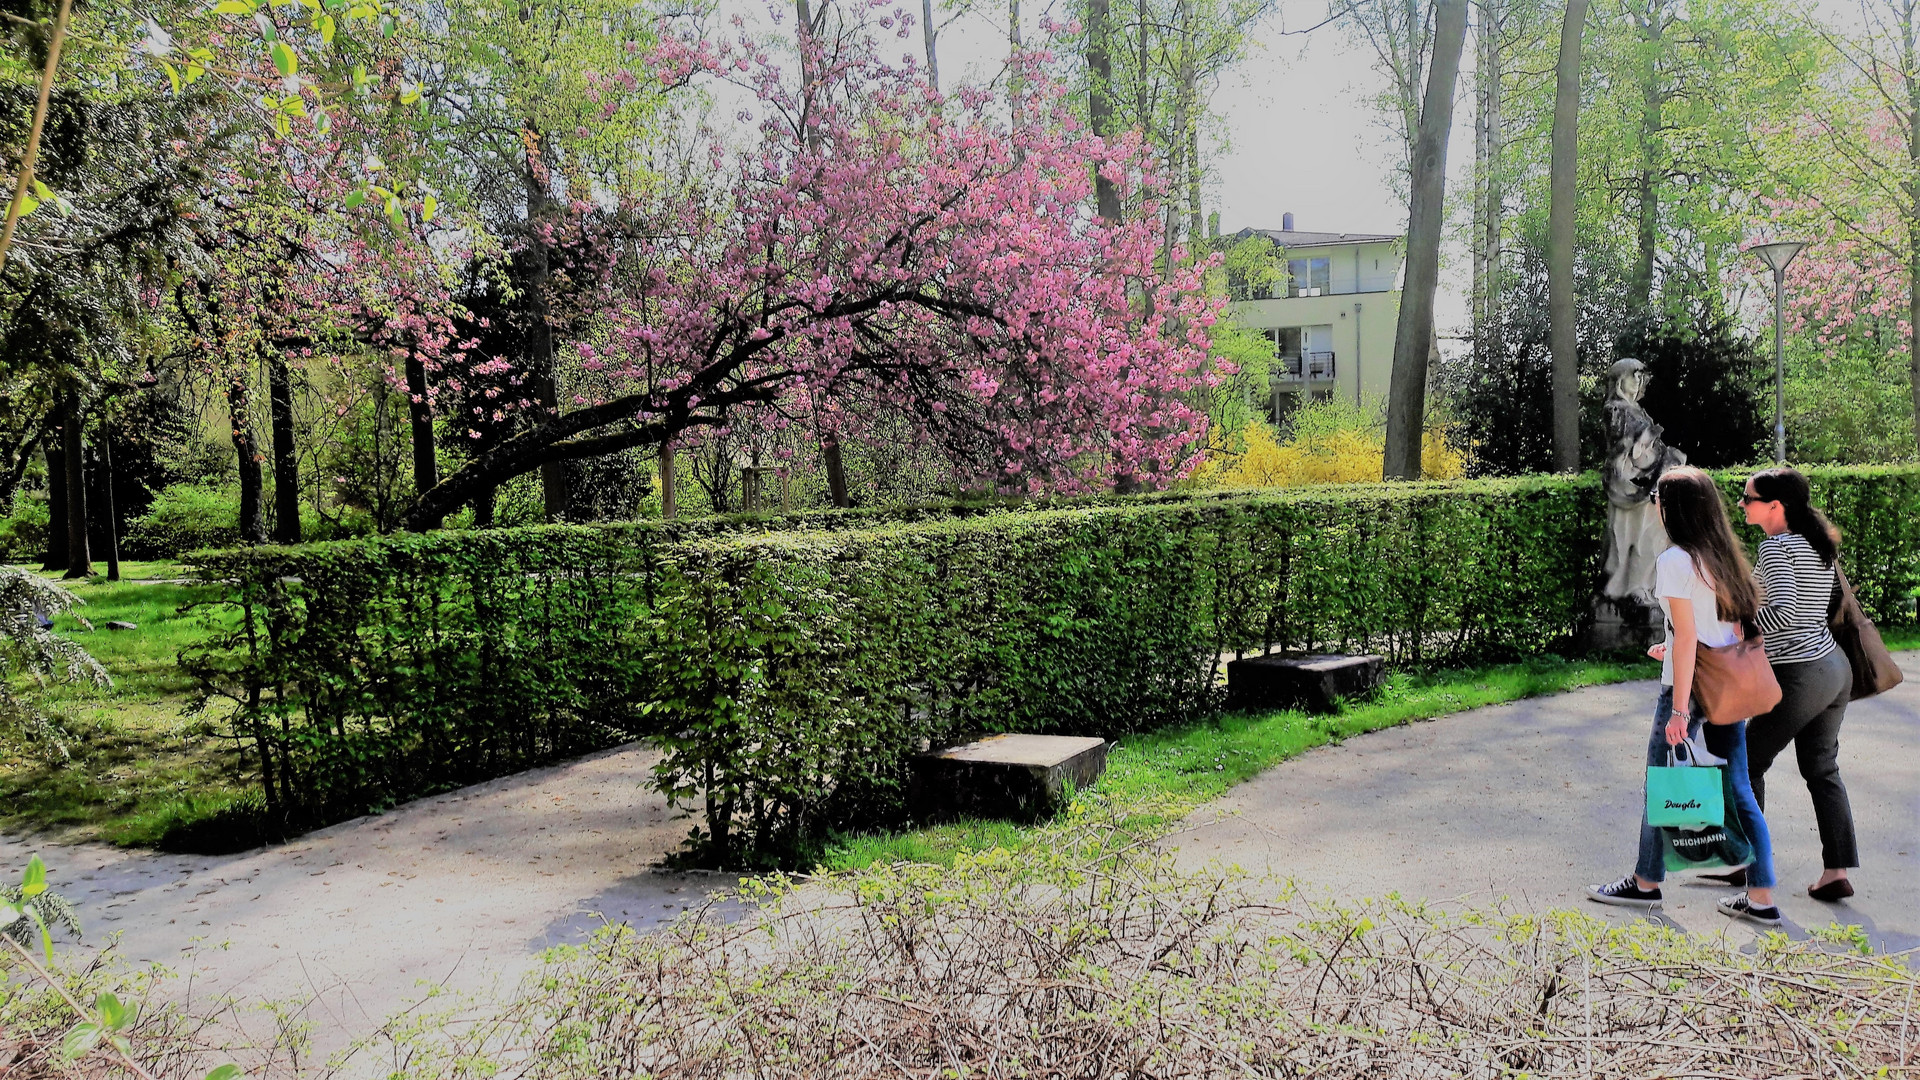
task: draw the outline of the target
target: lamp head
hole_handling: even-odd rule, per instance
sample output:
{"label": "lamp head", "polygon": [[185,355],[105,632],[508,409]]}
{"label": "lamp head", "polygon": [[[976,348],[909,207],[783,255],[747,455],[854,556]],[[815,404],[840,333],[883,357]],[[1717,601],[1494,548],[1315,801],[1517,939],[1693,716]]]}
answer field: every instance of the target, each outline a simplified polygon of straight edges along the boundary
{"label": "lamp head", "polygon": [[1748,252],[1757,256],[1771,269],[1777,273],[1783,272],[1791,262],[1805,247],[1805,243],[1794,241],[1781,241],[1750,247]]}

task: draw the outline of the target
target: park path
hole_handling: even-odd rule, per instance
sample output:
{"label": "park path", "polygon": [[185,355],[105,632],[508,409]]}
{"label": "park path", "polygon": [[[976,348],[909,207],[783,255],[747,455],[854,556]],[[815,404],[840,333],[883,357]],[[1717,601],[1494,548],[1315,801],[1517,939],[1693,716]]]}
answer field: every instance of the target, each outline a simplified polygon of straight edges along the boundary
{"label": "park path", "polygon": [[[11,880],[32,850],[44,855],[55,888],[77,902],[89,949],[117,933],[122,954],[191,972],[195,999],[228,995],[255,1001],[306,1000],[317,1052],[336,1051],[437,986],[481,997],[506,994],[547,946],[582,941],[604,920],[654,928],[734,882],[727,876],[667,872],[655,865],[682,840],[689,826],[641,783],[656,757],[647,749],[627,747],[426,799],[319,831],[288,844],[233,856],[189,857],[0,836],[0,868]],[[1618,877],[1632,863],[1643,746],[1655,687],[1635,682],[1486,708],[1347,740],[1273,768],[1196,812],[1168,841],[1190,868],[1218,862],[1295,878],[1317,894],[1405,896],[1483,904],[1502,899],[1520,908],[1577,907],[1623,920],[1635,915],[1582,902],[1584,884]],[[1852,707],[1843,736],[1843,770],[1853,796],[1866,863],[1854,901],[1829,908],[1800,892],[1818,871],[1818,848],[1807,797],[1790,760],[1775,764],[1771,819],[1784,884],[1783,904],[1798,933],[1835,919],[1864,926],[1877,945],[1894,951],[1920,944],[1920,682]],[[1719,933],[1730,925],[1712,909],[1723,889],[1672,886],[1666,918],[1690,930]],[[1907,653],[1901,664],[1920,676],[1920,654]]]}
{"label": "park path", "polygon": [[[1196,812],[1169,840],[1188,869],[1214,863],[1295,878],[1319,895],[1400,895],[1484,905],[1501,901],[1526,909],[1573,907],[1627,921],[1637,914],[1585,902],[1585,885],[1617,879],[1633,867],[1644,755],[1657,684],[1634,682],[1509,703],[1374,733],[1317,750],[1267,771]],[[1865,867],[1854,874],[1857,896],[1837,906],[1818,903],[1804,893],[1820,872],[1820,850],[1809,798],[1789,749],[1769,772],[1767,814],[1781,886],[1777,895],[1795,937],[1834,921],[1862,926],[1876,946],[1892,952],[1920,948],[1920,655],[1909,651],[1897,659],[1913,681],[1850,707],[1842,731],[1842,775],[1848,787]],[[1666,887],[1665,922],[1692,931],[1750,933],[1714,910],[1726,887],[1682,882]]]}
{"label": "park path", "polygon": [[303,1015],[314,1025],[314,1049],[322,1055],[342,1048],[436,986],[475,996],[508,993],[548,946],[581,942],[606,921],[654,928],[736,881],[732,876],[664,871],[655,866],[684,839],[689,825],[643,784],[658,754],[633,745],[409,803],[382,815],[359,818],[305,835],[294,842],[231,856],[199,857],[60,844],[0,834],[0,867],[12,881],[35,850],[47,861],[52,888],[76,903],[88,949],[117,934],[119,953],[136,961],[159,961],[192,976],[191,993],[196,1000],[310,1001]]}

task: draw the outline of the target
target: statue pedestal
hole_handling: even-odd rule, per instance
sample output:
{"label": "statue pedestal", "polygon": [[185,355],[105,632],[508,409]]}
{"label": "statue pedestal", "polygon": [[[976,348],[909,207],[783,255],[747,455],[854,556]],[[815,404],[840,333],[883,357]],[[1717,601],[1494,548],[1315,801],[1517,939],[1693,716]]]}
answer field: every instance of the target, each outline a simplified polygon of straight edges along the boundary
{"label": "statue pedestal", "polygon": [[1588,651],[1644,650],[1665,639],[1664,615],[1658,605],[1647,605],[1631,597],[1617,599],[1601,596],[1593,601],[1593,622],[1587,636],[1586,647]]}

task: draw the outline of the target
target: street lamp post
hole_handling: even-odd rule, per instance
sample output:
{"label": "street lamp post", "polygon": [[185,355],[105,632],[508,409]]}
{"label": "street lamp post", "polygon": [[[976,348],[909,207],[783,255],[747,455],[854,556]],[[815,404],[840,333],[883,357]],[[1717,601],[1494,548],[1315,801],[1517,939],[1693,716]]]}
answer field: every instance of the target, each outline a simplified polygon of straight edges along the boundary
{"label": "street lamp post", "polygon": [[1753,246],[1749,251],[1759,257],[1772,270],[1774,281],[1775,333],[1775,409],[1774,442],[1776,463],[1785,464],[1783,321],[1784,323],[1784,274],[1789,264],[1806,247],[1804,243],[1793,241],[1782,241]]}

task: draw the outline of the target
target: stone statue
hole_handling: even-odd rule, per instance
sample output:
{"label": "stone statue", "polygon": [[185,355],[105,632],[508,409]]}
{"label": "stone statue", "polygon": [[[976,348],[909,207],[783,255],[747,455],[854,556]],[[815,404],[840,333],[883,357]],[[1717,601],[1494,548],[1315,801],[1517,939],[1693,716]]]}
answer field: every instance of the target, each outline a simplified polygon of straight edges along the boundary
{"label": "stone statue", "polygon": [[1657,604],[1654,594],[1656,559],[1670,544],[1652,500],[1652,491],[1661,474],[1686,462],[1685,454],[1664,444],[1662,427],[1653,422],[1640,403],[1649,379],[1643,365],[1635,359],[1621,359],[1608,370],[1609,395],[1605,408],[1609,450],[1603,476],[1608,503],[1608,539],[1604,596],[1613,600],[1629,599],[1650,608]]}

